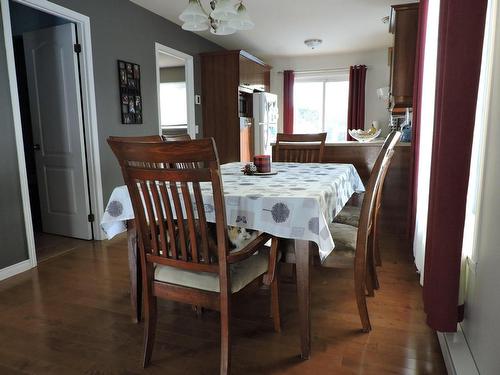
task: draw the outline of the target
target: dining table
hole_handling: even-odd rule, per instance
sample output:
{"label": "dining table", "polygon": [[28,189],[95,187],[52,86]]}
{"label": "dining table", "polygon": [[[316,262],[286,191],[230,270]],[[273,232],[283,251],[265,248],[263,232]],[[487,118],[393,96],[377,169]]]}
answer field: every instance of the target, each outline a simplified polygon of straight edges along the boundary
{"label": "dining table", "polygon": [[[351,164],[323,163],[292,163],[272,162],[272,173],[247,175],[242,172],[245,163],[236,162],[220,165],[225,201],[227,224],[265,232],[277,237],[293,240],[295,247],[297,294],[302,358],[309,359],[311,352],[311,316],[310,309],[312,249],[317,247],[322,263],[334,249],[335,244],[329,229],[329,225],[354,193],[364,191],[363,183],[355,167]],[[142,292],[140,264],[138,256],[136,229],[134,223],[134,214],[127,186],[123,185],[115,188],[111,194],[101,222],[101,227],[109,240],[120,233],[127,232],[132,314],[133,320],[137,322],[141,321]],[[202,184],[201,187],[207,222],[216,222],[211,188]]]}

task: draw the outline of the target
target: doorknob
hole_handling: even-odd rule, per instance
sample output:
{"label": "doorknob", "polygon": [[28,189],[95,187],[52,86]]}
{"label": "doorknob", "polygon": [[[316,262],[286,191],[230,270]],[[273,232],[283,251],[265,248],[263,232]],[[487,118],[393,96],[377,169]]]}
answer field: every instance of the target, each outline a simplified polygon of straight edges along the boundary
{"label": "doorknob", "polygon": [[39,144],[35,144],[34,143],[33,148],[35,151],[39,151],[40,149],[40,145]]}

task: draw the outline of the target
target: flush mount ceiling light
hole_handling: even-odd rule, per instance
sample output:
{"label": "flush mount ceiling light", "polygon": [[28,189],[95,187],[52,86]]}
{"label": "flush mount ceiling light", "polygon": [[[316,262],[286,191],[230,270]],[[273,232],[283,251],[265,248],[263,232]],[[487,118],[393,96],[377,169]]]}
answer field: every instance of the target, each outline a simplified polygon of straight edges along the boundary
{"label": "flush mount ceiling light", "polygon": [[304,44],[308,47],[312,49],[316,49],[319,45],[321,45],[323,41],[320,39],[308,39],[304,41]]}
{"label": "flush mount ceiling light", "polygon": [[241,0],[235,3],[231,0],[214,0],[210,1],[211,12],[207,13],[201,4],[200,0],[189,0],[187,8],[180,14],[179,19],[183,22],[182,29],[190,31],[202,31],[210,29],[211,33],[217,35],[227,35],[232,34],[239,30],[248,30],[254,28],[254,23],[250,18],[246,9]]}

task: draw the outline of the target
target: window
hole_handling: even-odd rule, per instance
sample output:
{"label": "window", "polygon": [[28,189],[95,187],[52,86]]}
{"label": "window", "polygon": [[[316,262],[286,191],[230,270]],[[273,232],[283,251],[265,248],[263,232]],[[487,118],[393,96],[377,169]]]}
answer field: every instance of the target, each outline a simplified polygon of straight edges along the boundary
{"label": "window", "polygon": [[161,119],[161,123],[162,127],[173,127],[178,126],[187,127],[187,110],[186,87],[186,82],[169,82],[160,84],[160,97]]}
{"label": "window", "polygon": [[347,129],[348,99],[349,91],[348,70],[339,74],[323,76],[297,75],[294,84],[294,133],[314,133],[327,132],[327,142],[346,141]]}

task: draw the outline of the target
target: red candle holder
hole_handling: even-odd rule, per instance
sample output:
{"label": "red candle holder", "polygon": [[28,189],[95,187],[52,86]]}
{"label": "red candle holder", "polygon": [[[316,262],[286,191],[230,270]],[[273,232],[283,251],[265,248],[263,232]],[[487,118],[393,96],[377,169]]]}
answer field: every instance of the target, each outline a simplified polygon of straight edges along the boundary
{"label": "red candle holder", "polygon": [[254,163],[257,168],[258,173],[267,173],[271,172],[271,159],[270,155],[258,155],[254,156]]}

